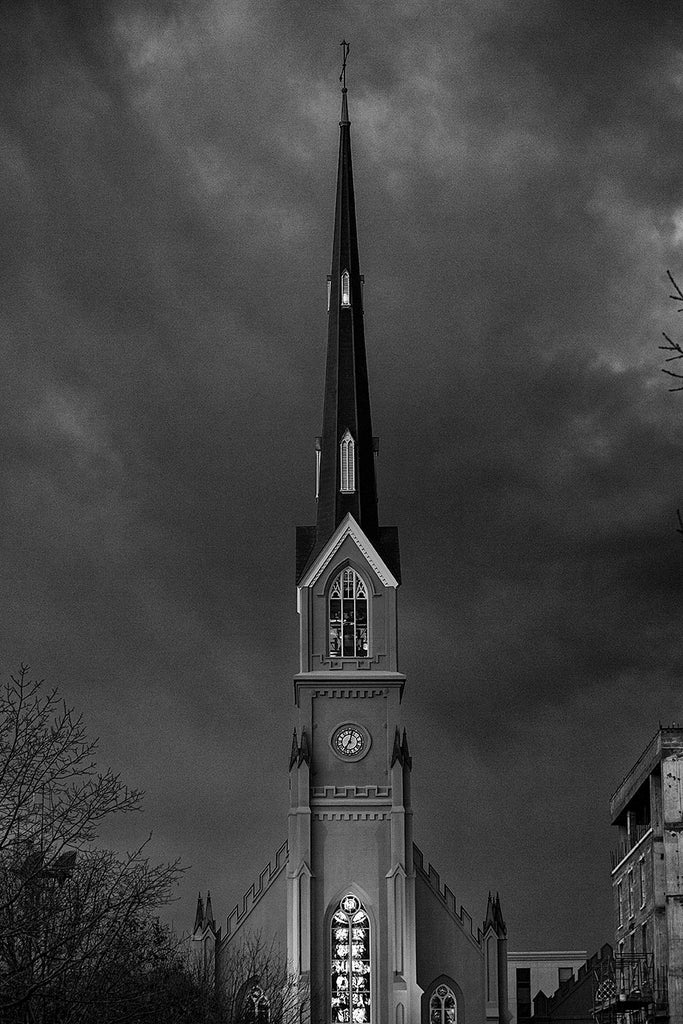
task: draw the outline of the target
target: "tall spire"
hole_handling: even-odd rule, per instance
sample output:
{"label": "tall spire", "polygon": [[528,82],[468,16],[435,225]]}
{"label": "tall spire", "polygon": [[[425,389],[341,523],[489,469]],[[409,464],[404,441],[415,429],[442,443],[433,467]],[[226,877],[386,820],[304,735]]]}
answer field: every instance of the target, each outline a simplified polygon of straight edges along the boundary
{"label": "tall spire", "polygon": [[363,297],[358,248],[346,79],[346,59],[349,47],[344,40],[343,53],[339,153],[331,272],[328,287],[328,334],[322,434],[317,440],[317,517],[315,526],[297,528],[297,583],[349,513],[400,580],[398,537],[396,527],[379,527],[378,519],[375,463],[376,441],[373,437],[363,319]]}
{"label": "tall spire", "polygon": [[378,524],[374,453],[362,305],[362,280],[359,261],[345,68],[348,45],[344,43],[344,59],[336,201],[329,297],[327,357],[320,462],[316,539],[319,544],[327,539],[347,514],[351,513],[368,537],[377,540]]}

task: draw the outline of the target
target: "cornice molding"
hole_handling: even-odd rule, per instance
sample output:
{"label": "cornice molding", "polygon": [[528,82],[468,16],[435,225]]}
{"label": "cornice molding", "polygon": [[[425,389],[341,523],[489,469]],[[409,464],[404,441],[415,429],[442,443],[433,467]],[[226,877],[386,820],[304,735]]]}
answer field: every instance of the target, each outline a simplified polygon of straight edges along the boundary
{"label": "cornice molding", "polygon": [[391,817],[391,813],[363,811],[353,812],[319,811],[312,816],[317,820],[324,821],[374,821],[387,820]]}
{"label": "cornice molding", "polygon": [[336,686],[338,687],[326,687],[323,689],[314,690],[313,697],[348,698],[358,698],[387,697],[387,690],[384,688],[364,688]]}

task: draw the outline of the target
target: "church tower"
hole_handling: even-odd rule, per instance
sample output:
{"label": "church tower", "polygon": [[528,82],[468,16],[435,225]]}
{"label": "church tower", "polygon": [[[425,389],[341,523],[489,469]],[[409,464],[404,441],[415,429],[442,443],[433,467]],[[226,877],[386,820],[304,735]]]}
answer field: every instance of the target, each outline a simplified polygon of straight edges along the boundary
{"label": "church tower", "polygon": [[375,467],[377,440],[373,437],[363,318],[363,277],[360,272],[346,81],[342,93],[332,261],[328,285],[328,330],[322,433],[316,441],[316,522],[297,530],[296,573],[300,662],[294,681],[295,724],[289,761],[288,836],[229,915],[224,930],[214,928],[213,916],[199,903],[193,938],[196,950],[206,959],[214,942],[216,982],[219,992],[229,980],[247,1021],[266,1022],[282,991],[264,965],[253,963],[244,979],[235,976],[238,965],[249,962],[254,937],[283,952],[293,1011],[285,1024],[508,1024],[506,930],[498,898],[490,897],[483,928],[477,926],[413,841],[410,752],[400,713],[405,679],[398,666],[397,590],[401,581],[397,529],[379,524]]}
{"label": "church tower", "polygon": [[397,530],[379,526],[375,469],[377,441],[373,438],[363,319],[363,277],[360,272],[346,87],[342,92],[336,200],[331,272],[328,282],[328,335],[322,435],[316,441],[317,516],[315,525],[297,530],[297,588],[300,623],[300,669],[293,683],[298,720],[291,749],[288,860],[287,946],[290,968],[310,986],[312,1020],[389,1021],[399,1024],[420,1019],[415,952],[415,900],[410,782],[411,760],[399,713],[405,678],[399,671],[397,652],[397,591],[400,580]]}

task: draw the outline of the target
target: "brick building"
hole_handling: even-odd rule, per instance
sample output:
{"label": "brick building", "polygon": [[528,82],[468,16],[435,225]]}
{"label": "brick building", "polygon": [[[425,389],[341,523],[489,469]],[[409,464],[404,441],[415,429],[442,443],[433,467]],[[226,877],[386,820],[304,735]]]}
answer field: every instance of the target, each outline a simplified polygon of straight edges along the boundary
{"label": "brick building", "polygon": [[597,978],[613,960],[613,949],[607,942],[600,950],[570,973],[561,978],[557,988],[549,987],[548,994],[543,990],[538,991],[534,997],[531,1024],[553,1024],[558,1021],[567,1024],[594,1024],[594,998]]}
{"label": "brick building", "polygon": [[539,992],[552,993],[563,983],[573,977],[586,960],[586,950],[558,950],[514,951],[508,950],[508,988],[510,1024],[528,1024],[534,1010],[535,998]]}
{"label": "brick building", "polygon": [[615,955],[610,971],[605,970],[597,979],[595,1008],[598,1024],[624,1021],[633,1024],[657,1019],[663,1023],[683,1024],[683,728],[660,727],[649,744],[617,788],[610,805],[612,823],[618,830],[618,845],[612,856],[612,879],[615,931]]}

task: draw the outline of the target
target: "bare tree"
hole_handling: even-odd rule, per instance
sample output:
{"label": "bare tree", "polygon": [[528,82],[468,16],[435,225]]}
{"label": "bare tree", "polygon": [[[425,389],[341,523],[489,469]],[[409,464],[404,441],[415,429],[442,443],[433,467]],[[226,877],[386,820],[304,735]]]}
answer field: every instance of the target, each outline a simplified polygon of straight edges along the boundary
{"label": "bare tree", "polygon": [[265,943],[260,933],[253,933],[242,942],[231,947],[221,959],[217,976],[217,1006],[221,1021],[227,1024],[297,1024],[307,1017],[309,998],[308,986],[300,979],[288,972],[286,960],[276,942]]}
{"label": "bare tree", "polygon": [[[680,342],[674,341],[664,330],[662,334],[668,344],[659,346],[660,350],[673,353],[664,360],[668,363],[683,359],[683,347]],[[667,275],[675,292],[668,297],[676,303],[683,303],[683,292],[671,273],[668,269]],[[665,368],[661,371],[674,379],[683,381],[683,373]],[[683,536],[683,516],[679,508],[677,514],[678,525],[677,532]],[[683,390],[683,383],[670,388],[670,391],[675,392]],[[677,313],[683,312],[683,305],[678,305]]]}
{"label": "bare tree", "polygon": [[[85,1024],[128,1024],[132,1022],[168,1024],[213,1024],[217,1023],[214,986],[196,972],[187,954],[187,940],[178,938],[171,930],[149,915],[132,917],[118,944],[78,993],[78,1013],[62,1018]],[[76,990],[71,986],[69,995],[74,996]]]}
{"label": "bare tree", "polygon": [[[669,363],[683,358],[683,348],[680,342],[676,342],[671,339],[667,333],[663,331],[662,334],[668,344],[659,346],[660,350],[673,353],[664,360]],[[668,297],[677,303],[683,303],[683,292],[671,273],[667,269],[667,275],[675,292]],[[668,369],[662,368],[664,373],[678,380],[683,380],[683,373]],[[669,388],[670,391],[679,391],[683,390],[683,384]],[[683,312],[683,305],[679,305],[676,312]]]}
{"label": "bare tree", "polygon": [[111,1008],[121,1003],[124,982],[139,995],[151,984],[144,997],[151,1012],[154,979],[164,968],[180,978],[183,973],[171,936],[155,925],[150,912],[170,899],[179,877],[179,863],[153,865],[145,854],[146,842],[122,856],[95,846],[102,823],[112,815],[140,809],[141,792],[128,788],[113,771],[98,772],[95,761],[96,743],[88,739],[82,718],[60,700],[56,690],[45,690],[42,682],[31,680],[24,664],[0,691],[0,1022],[74,1022],[154,1019],[131,1015],[129,1006],[120,1017],[111,1016]]}

